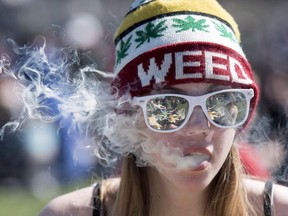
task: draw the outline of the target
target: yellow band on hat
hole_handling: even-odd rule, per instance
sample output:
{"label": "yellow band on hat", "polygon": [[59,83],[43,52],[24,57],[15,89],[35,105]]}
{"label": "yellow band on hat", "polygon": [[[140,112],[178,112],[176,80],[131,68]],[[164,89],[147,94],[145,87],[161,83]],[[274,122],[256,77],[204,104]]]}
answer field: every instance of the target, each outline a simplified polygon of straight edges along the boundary
{"label": "yellow band on hat", "polygon": [[131,27],[135,24],[145,20],[156,16],[163,15],[171,13],[186,11],[206,14],[210,15],[215,16],[229,23],[236,35],[238,42],[240,42],[240,33],[238,27],[236,23],[232,17],[217,1],[213,0],[157,0],[141,6],[127,15],[124,19],[121,25],[115,33],[114,38],[116,38],[122,33],[126,30]]}

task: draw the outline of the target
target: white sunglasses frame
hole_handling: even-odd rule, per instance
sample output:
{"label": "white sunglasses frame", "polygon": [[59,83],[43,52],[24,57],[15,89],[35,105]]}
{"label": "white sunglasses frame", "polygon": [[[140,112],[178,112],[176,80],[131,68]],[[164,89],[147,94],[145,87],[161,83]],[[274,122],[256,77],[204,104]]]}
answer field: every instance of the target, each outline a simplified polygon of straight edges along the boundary
{"label": "white sunglasses frame", "polygon": [[[137,97],[137,96],[133,97],[132,102],[132,106],[137,105],[141,107],[144,115],[146,125],[150,130],[161,133],[169,133],[174,132],[179,130],[185,126],[189,120],[192,114],[195,107],[196,106],[201,106],[203,112],[210,123],[219,128],[234,128],[238,127],[243,124],[247,119],[249,114],[250,108],[250,102],[251,100],[254,96],[254,91],[251,87],[251,89],[226,89],[218,91],[216,91],[206,94],[199,96],[192,96],[180,94],[157,94],[146,96]],[[159,97],[163,97],[164,96],[172,96],[181,97],[187,100],[188,101],[189,109],[187,113],[186,117],[182,124],[178,127],[174,129],[164,130],[160,130],[156,129],[149,125],[147,114],[147,110],[146,109],[148,101],[153,98]],[[206,100],[211,96],[222,93],[226,93],[224,92],[236,92],[243,93],[245,96],[247,103],[246,105],[247,107],[244,119],[240,122],[234,125],[230,126],[223,126],[216,123],[212,120],[208,113],[208,111],[206,105]]]}

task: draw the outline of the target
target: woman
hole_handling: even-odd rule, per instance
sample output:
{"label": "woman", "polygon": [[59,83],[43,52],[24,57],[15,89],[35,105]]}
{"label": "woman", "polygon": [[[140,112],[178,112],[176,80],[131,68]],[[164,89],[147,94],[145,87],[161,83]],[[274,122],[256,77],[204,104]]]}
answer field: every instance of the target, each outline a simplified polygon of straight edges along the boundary
{"label": "woman", "polygon": [[[75,215],[151,216],[168,215],[209,215],[225,216],[238,215],[287,215],[288,203],[288,189],[281,186],[245,178],[241,170],[241,165],[235,140],[237,135],[247,126],[253,115],[258,99],[259,92],[253,77],[253,73],[240,46],[240,36],[235,20],[214,0],[148,0],[134,3],[115,34],[116,54],[115,77],[113,81],[113,88],[119,97],[132,95],[128,105],[117,107],[115,115],[107,121],[108,126],[103,133],[114,145],[113,150],[123,155],[121,175],[117,178],[104,180],[90,187],[56,198],[41,212],[40,216]],[[167,109],[157,109],[156,102]],[[168,116],[173,112],[173,118]]]}

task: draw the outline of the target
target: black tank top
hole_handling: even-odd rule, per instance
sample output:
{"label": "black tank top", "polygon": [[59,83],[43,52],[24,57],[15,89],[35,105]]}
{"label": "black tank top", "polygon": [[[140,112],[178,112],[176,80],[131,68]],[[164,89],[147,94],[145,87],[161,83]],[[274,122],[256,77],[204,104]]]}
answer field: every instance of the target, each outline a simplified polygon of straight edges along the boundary
{"label": "black tank top", "polygon": [[101,184],[97,183],[94,184],[93,193],[93,216],[100,216],[101,214],[102,205],[101,202]]}
{"label": "black tank top", "polygon": [[[272,210],[273,202],[273,182],[269,180],[265,183],[264,192],[264,216],[273,216]],[[100,200],[101,192],[101,185],[98,183],[97,182],[94,186],[93,193],[93,216],[101,216],[102,209],[101,198]]]}
{"label": "black tank top", "polygon": [[269,181],[266,181],[264,189],[264,216],[272,216],[273,214],[272,210],[273,204],[273,183],[270,179]]}

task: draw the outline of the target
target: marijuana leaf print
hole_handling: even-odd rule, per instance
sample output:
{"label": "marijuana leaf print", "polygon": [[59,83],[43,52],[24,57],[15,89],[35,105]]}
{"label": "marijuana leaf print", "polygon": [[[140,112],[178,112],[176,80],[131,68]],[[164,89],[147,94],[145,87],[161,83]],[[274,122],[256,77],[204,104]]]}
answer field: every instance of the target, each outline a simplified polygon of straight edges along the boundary
{"label": "marijuana leaf print", "polygon": [[199,19],[197,22],[192,16],[188,16],[184,19],[180,19],[174,18],[173,20],[175,24],[171,25],[174,27],[179,28],[181,28],[175,32],[178,32],[187,31],[191,29],[194,32],[196,30],[207,32],[209,31],[205,29],[209,27],[209,25],[205,25],[206,21],[206,19]]}
{"label": "marijuana leaf print", "polygon": [[221,22],[221,25],[217,24],[218,23],[213,22],[216,27],[217,30],[221,33],[220,36],[222,36],[230,39],[230,40],[235,42],[235,38],[233,36],[232,32],[228,31],[227,27],[225,27]]}
{"label": "marijuana leaf print", "polygon": [[164,36],[164,34],[160,34],[167,29],[167,28],[168,27],[163,24],[167,21],[165,20],[163,21],[162,21],[156,25],[155,25],[151,22],[147,24],[144,30],[145,31],[141,30],[136,32],[137,37],[135,40],[138,44],[136,48],[140,47],[140,46],[146,42],[149,43],[152,38],[154,38],[154,39],[159,37]]}
{"label": "marijuana leaf print", "polygon": [[125,43],[122,39],[120,44],[120,48],[121,49],[117,50],[117,65],[121,63],[121,60],[127,56],[129,54],[127,53],[131,45],[132,34],[127,40]]}

